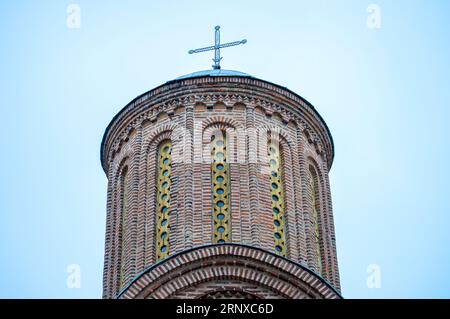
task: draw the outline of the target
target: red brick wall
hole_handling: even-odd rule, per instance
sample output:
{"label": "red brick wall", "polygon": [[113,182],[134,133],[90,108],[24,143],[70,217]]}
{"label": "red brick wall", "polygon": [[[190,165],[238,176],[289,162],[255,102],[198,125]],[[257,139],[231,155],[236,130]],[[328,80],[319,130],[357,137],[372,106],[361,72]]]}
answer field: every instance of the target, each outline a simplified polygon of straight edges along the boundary
{"label": "red brick wall", "polygon": [[[324,271],[322,276],[336,288],[340,289],[328,171],[331,166],[333,151],[331,138],[323,122],[311,106],[290,91],[268,83],[250,78],[230,77],[211,78],[207,77],[174,82],[157,88],[141,96],[127,106],[113,121],[107,131],[102,149],[102,163],[108,178],[107,215],[103,295],[107,298],[115,297],[119,291],[120,254],[125,253],[125,282],[130,283],[136,275],[155,262],[155,206],[156,156],[157,146],[163,139],[175,138],[173,131],[180,127],[185,128],[188,135],[177,139],[184,150],[184,161],[172,164],[172,175],[170,221],[171,227],[169,241],[171,255],[193,247],[212,243],[212,221],[210,164],[201,162],[194,150],[194,140],[200,140],[200,147],[206,147],[209,142],[205,132],[218,128],[222,129],[249,130],[256,128],[278,129],[282,131],[280,140],[283,145],[283,164],[286,210],[286,225],[288,258],[304,264],[317,271],[317,257],[312,242],[311,205],[308,201],[307,174],[308,166],[313,162],[318,172],[320,207],[321,256]],[[274,247],[272,214],[269,194],[269,181],[264,161],[256,162],[254,157],[258,146],[250,136],[245,136],[229,146],[229,153],[236,158],[240,156],[241,161],[230,163],[231,197],[231,242],[246,244],[272,251]],[[125,251],[120,253],[119,174],[125,166],[129,169],[130,183],[126,222]]]}

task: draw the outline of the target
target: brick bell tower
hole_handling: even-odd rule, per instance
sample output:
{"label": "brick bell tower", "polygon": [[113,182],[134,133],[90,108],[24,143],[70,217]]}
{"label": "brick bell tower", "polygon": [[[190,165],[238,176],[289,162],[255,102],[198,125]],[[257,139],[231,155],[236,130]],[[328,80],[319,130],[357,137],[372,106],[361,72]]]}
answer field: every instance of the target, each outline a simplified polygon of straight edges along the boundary
{"label": "brick bell tower", "polygon": [[101,162],[108,179],[107,208],[103,293],[103,298],[341,298],[330,188],[328,175],[334,156],[332,137],[323,119],[309,102],[286,88],[239,72],[220,69],[220,54],[216,53],[213,70],[197,72],[177,78],[136,97],[116,115],[106,129],[101,146]]}

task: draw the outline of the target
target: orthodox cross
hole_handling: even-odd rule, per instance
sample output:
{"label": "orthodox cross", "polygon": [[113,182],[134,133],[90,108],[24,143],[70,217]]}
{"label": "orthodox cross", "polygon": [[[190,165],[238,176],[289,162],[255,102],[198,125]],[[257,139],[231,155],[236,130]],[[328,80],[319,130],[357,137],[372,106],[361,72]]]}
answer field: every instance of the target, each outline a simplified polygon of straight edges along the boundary
{"label": "orthodox cross", "polygon": [[244,44],[248,41],[246,39],[240,40],[242,41],[237,41],[224,44],[220,44],[220,26],[216,26],[215,29],[215,45],[213,46],[206,47],[188,51],[189,54],[198,53],[213,50],[215,51],[215,55],[213,60],[214,62],[213,69],[220,69],[220,62],[222,58],[221,56],[220,58],[220,49],[222,48],[239,45],[240,44]]}

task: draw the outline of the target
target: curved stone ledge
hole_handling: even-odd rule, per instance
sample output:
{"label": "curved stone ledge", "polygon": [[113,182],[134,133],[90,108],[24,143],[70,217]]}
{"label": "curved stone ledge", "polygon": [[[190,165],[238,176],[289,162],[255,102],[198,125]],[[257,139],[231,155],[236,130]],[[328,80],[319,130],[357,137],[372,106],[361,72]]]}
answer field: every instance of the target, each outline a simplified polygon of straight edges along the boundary
{"label": "curved stone ledge", "polygon": [[[253,295],[257,298],[263,298],[268,295],[267,291],[271,292],[270,297],[291,298],[297,299],[313,298],[339,299],[343,297],[324,279],[305,266],[264,250],[240,244],[221,244],[198,247],[175,254],[148,268],[139,275],[126,287],[116,297],[125,299],[140,298],[172,298],[187,297],[180,292],[191,289],[203,284],[202,294],[198,298],[213,294],[218,291],[241,291]],[[245,282],[253,285],[252,291],[245,291]],[[222,280],[226,280],[232,284],[223,286],[219,285]],[[264,292],[264,296],[259,293]]]}

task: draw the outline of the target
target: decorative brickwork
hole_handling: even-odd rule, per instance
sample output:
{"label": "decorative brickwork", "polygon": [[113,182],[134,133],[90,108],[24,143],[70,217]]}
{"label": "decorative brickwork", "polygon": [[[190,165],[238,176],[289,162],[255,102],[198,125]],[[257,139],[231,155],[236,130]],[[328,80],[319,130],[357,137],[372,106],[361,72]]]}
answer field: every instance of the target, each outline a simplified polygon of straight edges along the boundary
{"label": "decorative brickwork", "polygon": [[275,251],[280,255],[285,257],[286,255],[285,217],[285,209],[283,185],[283,173],[281,169],[282,165],[281,161],[280,150],[278,143],[270,141],[268,149],[269,165],[269,172],[270,192],[272,207],[273,224]]}
{"label": "decorative brickwork", "polygon": [[230,194],[229,190],[230,186],[230,181],[228,173],[229,170],[227,158],[228,149],[227,142],[226,133],[218,130],[211,138],[211,170],[212,186],[213,216],[213,231],[214,235],[213,240],[214,243],[221,243],[230,242],[231,238],[230,221]]}
{"label": "decorative brickwork", "polygon": [[[333,289],[340,290],[330,188],[328,174],[333,158],[333,145],[331,136],[324,122],[311,104],[287,89],[268,82],[249,77],[226,76],[214,77],[203,76],[168,82],[136,98],[116,115],[106,130],[102,143],[101,158],[103,168],[108,178],[103,298],[116,298],[121,290],[121,298],[139,297],[172,298],[184,297],[201,298],[217,296],[241,296],[293,298],[319,298],[340,297]],[[211,160],[218,162],[219,149],[212,153],[210,137],[218,131],[225,131],[228,195],[224,204],[228,205],[228,241],[245,247],[223,244],[223,248],[208,245],[219,242],[216,231],[220,231],[220,211],[213,208],[221,198],[217,192],[221,187],[212,180],[217,177],[211,169]],[[267,141],[271,140],[270,131],[278,134],[281,181],[277,180],[279,189],[283,191],[284,247],[286,259],[275,255],[276,243],[274,221],[273,182],[270,177],[270,166]],[[170,227],[167,238],[159,240],[164,231],[158,214],[164,206],[157,198],[165,192],[158,183],[164,171],[158,161],[161,146],[166,140],[171,142],[170,191],[170,205],[166,211]],[[176,281],[171,273],[159,289],[154,288],[161,280],[151,277],[167,268],[170,263],[180,263],[177,274],[187,272]],[[121,185],[121,177],[125,167],[127,171],[126,218],[121,220],[124,191]],[[223,270],[199,257],[204,252],[218,254],[215,262],[227,265]],[[313,201],[309,179],[311,165],[315,168],[317,189]],[[274,262],[271,267],[264,261],[254,259],[255,252]],[[191,253],[197,257],[190,268],[184,264]],[[187,284],[189,272],[201,279]],[[160,257],[155,252],[163,247],[162,242],[167,248]],[[221,270],[228,272],[226,276],[212,275]],[[277,288],[277,282],[283,282],[287,290]],[[320,290],[319,283],[327,287],[327,294]],[[267,272],[273,267],[278,272],[276,276]],[[225,256],[219,249],[225,249],[231,256]],[[247,269],[251,265],[257,268],[254,273]],[[286,268],[280,268],[278,263],[286,264]],[[205,289],[216,285],[217,290]],[[144,270],[146,274],[136,279]]]}
{"label": "decorative brickwork", "polygon": [[168,256],[170,247],[169,245],[170,225],[170,200],[171,178],[171,156],[172,144],[169,140],[164,142],[159,146],[158,157],[157,192],[157,196],[156,200],[157,204],[156,217],[156,239],[155,237],[156,245],[156,259],[160,260]]}
{"label": "decorative brickwork", "polygon": [[118,296],[125,299],[136,298],[204,298],[209,294],[213,294],[220,291],[238,291],[251,294],[256,298],[312,298],[316,299],[325,298],[341,298],[340,294],[328,283],[304,266],[264,250],[237,244],[218,244],[198,247],[173,256],[147,269]]}

